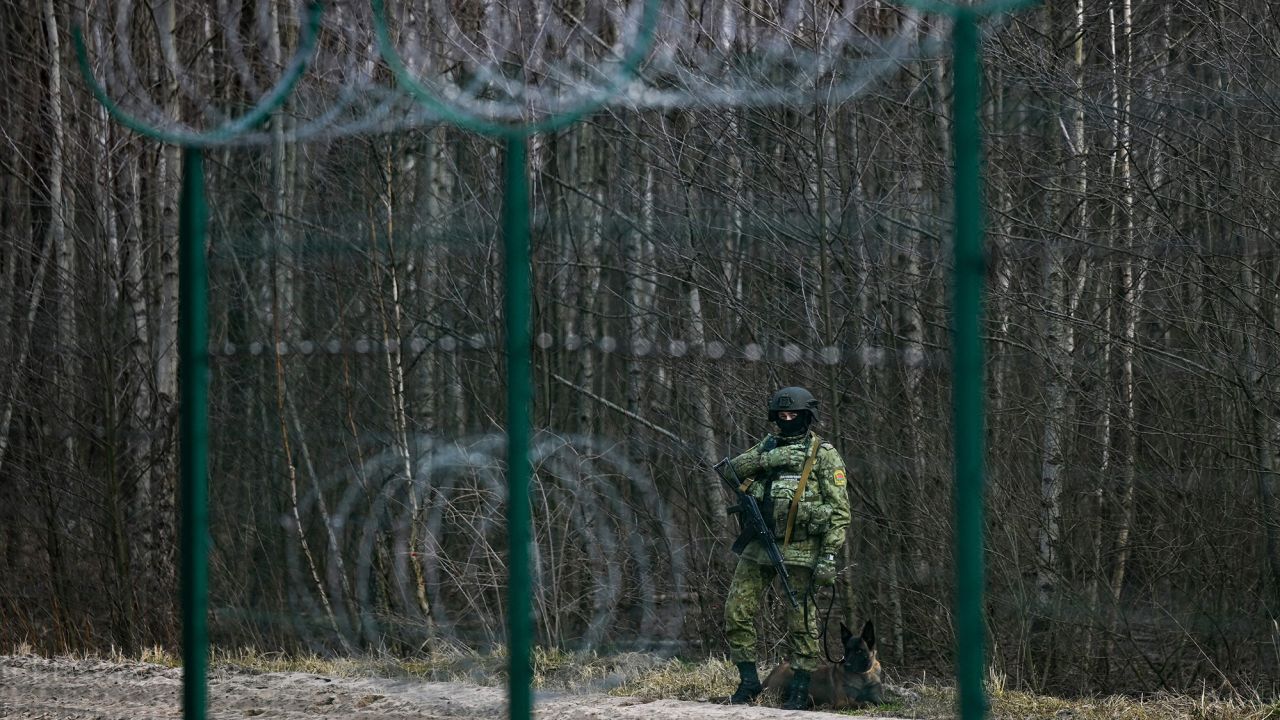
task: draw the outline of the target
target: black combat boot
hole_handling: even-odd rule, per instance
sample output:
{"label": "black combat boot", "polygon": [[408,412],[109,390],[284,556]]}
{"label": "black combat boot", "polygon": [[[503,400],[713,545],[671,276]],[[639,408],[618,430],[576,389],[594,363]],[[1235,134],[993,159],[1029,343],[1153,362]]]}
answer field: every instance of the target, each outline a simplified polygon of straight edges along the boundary
{"label": "black combat boot", "polygon": [[809,671],[795,670],[793,677],[787,689],[785,698],[782,708],[789,710],[803,710],[811,708],[809,691],[810,675]]}
{"label": "black combat boot", "polygon": [[736,690],[728,700],[728,704],[746,704],[754,702],[762,690],[762,685],[758,677],[756,666],[754,662],[736,662],[740,677],[740,682]]}

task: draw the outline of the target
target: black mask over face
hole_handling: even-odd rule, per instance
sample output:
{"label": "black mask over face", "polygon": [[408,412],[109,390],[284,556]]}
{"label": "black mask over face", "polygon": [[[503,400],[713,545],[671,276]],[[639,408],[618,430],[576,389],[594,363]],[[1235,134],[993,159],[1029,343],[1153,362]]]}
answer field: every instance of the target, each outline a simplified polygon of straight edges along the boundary
{"label": "black mask over face", "polygon": [[785,421],[779,418],[775,421],[779,428],[781,435],[787,437],[798,435],[807,431],[812,421],[812,414],[806,410],[800,412],[797,418],[790,421]]}

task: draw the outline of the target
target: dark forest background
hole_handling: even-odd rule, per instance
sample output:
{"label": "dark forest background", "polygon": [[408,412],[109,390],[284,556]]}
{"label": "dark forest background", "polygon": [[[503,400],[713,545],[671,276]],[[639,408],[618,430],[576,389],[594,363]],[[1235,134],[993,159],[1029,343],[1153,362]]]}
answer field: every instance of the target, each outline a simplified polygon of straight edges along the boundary
{"label": "dark forest background", "polygon": [[[1259,0],[1052,0],[989,27],[984,48],[987,203],[988,599],[992,667],[1022,687],[1098,691],[1223,687],[1272,693],[1280,676],[1279,374],[1280,48],[1275,4]],[[691,655],[725,652],[719,617],[733,562],[724,495],[704,466],[768,431],[763,402],[779,385],[804,384],[822,401],[819,429],[846,457],[854,515],[835,612],[850,623],[875,618],[886,663],[898,672],[947,672],[951,655],[949,264],[951,229],[949,61],[913,58],[853,101],[829,105],[598,112],[570,128],[536,137],[532,146],[538,642],[568,648],[659,648]],[[212,601],[215,642],[271,649],[411,654],[440,639],[481,648],[502,640],[502,426],[501,145],[442,125],[410,130],[210,151]],[[111,3],[7,2],[0,6],[0,562],[0,648],[26,642],[48,653],[176,644],[177,152],[120,127],[93,101],[75,67],[69,31]],[[190,103],[154,47],[152,22],[172,22],[184,58],[209,57],[198,94],[234,105],[253,92],[216,67],[230,55],[214,1],[171,3],[87,37],[90,54],[115,52],[128,34],[141,78],[180,115]],[[298,9],[285,0],[242,14],[273,29],[276,44],[243,50],[248,62],[277,68],[296,42]],[[284,134],[298,105],[323,94],[322,79],[308,79],[268,126]],[[771,3],[742,0],[763,24]],[[869,18],[892,26],[897,12],[885,5]]]}

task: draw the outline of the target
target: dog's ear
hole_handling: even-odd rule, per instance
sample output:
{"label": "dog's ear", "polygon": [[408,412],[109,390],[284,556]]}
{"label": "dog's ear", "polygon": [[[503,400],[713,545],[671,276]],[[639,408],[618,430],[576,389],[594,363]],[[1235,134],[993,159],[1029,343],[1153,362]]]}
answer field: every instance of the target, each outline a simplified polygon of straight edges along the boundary
{"label": "dog's ear", "polygon": [[853,636],[852,632],[848,628],[842,620],[840,627],[841,641],[842,645],[847,645],[850,640]]}
{"label": "dog's ear", "polygon": [[862,628],[861,637],[867,645],[869,649],[874,649],[875,645],[875,635],[874,626],[871,620],[867,620]]}

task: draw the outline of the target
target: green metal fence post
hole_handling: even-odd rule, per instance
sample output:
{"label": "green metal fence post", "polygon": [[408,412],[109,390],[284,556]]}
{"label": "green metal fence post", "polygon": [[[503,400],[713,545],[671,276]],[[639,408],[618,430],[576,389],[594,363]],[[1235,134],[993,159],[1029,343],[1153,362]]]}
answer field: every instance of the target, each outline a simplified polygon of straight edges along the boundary
{"label": "green metal fence post", "polygon": [[207,633],[208,475],[207,461],[209,361],[207,351],[208,306],[205,243],[207,208],[205,199],[202,150],[192,147],[183,149],[183,175],[180,202],[179,239],[179,357],[181,376],[180,421],[180,487],[181,525],[180,552],[180,593],[182,614],[183,690],[183,715],[188,720],[202,720],[206,717],[208,637]]}
{"label": "green metal fence post", "polygon": [[504,218],[506,293],[505,301],[508,392],[507,396],[509,581],[508,586],[509,682],[509,715],[512,720],[528,720],[532,713],[532,635],[531,512],[529,489],[531,477],[530,446],[532,392],[531,351],[531,308],[530,229],[528,187],[526,169],[527,139],[521,134],[506,138]]}
{"label": "green metal fence post", "polygon": [[983,396],[984,364],[981,336],[983,287],[985,278],[982,205],[981,138],[979,119],[980,78],[979,31],[975,14],[963,11],[955,14],[954,47],[953,141],[955,156],[954,325],[953,396],[955,459],[954,505],[955,517],[957,683],[961,720],[976,720],[986,715],[986,699],[983,686],[985,662],[985,625],[983,615],[984,571],[984,463],[985,441]]}
{"label": "green metal fence post", "polygon": [[179,507],[181,524],[179,593],[182,618],[183,688],[183,714],[189,720],[202,720],[206,717],[208,648],[207,616],[208,600],[208,389],[209,385],[207,267],[205,244],[208,210],[205,197],[202,147],[229,143],[267,118],[287,100],[316,51],[321,24],[322,3],[312,0],[308,5],[296,53],[275,86],[248,112],[210,131],[177,130],[149,124],[114,102],[93,73],[80,25],[72,26],[72,36],[79,69],[92,95],[116,121],[148,138],[183,146],[183,176],[179,209],[179,368],[180,372],[179,441]]}

